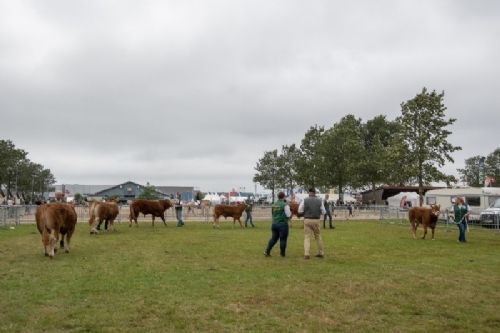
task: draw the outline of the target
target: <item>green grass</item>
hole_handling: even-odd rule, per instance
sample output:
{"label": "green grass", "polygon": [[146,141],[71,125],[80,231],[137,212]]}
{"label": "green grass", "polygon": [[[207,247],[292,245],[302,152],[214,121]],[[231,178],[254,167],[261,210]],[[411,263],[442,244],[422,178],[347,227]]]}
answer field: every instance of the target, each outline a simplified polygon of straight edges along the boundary
{"label": "green grass", "polygon": [[[166,229],[161,223],[155,229],[145,223],[138,228],[130,228],[124,223],[117,226],[118,232],[90,236],[87,224],[78,224],[70,254],[58,253],[53,261],[44,257],[40,238],[34,225],[24,225],[12,230],[0,227],[0,332],[315,332],[498,332],[500,325],[500,234],[492,230],[473,229],[467,236],[470,242],[460,245],[456,241],[458,230],[438,228],[435,241],[411,239],[408,225],[362,221],[338,222],[335,230],[322,230],[326,255],[325,259],[303,260],[303,231],[296,226],[291,229],[286,258],[279,258],[279,248],[275,247],[271,259],[261,255],[270,235],[269,222],[257,222],[257,227],[243,230],[224,222],[218,231],[203,223],[189,223],[185,228],[175,228],[171,221]],[[312,241],[312,254],[317,245]]]}

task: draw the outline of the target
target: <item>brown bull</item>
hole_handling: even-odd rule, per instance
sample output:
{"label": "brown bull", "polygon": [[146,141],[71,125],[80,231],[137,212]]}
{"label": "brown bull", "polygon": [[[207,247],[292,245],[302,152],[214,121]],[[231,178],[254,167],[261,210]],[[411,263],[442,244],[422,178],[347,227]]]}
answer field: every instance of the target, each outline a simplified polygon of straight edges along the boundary
{"label": "brown bull", "polygon": [[109,202],[97,202],[95,201],[90,203],[89,210],[89,217],[90,217],[88,222],[91,227],[90,234],[97,234],[100,225],[104,220],[105,224],[105,229],[107,229],[109,223],[109,227],[115,229],[114,225],[114,221],[119,213],[119,207],[117,203],[113,201]]}
{"label": "brown bull", "polygon": [[130,205],[129,227],[133,226],[132,225],[132,220],[136,221],[135,222],[136,226],[138,226],[137,219],[140,213],[142,213],[145,215],[152,214],[152,226],[154,226],[155,217],[160,217],[166,227],[166,223],[164,213],[168,208],[172,207],[172,202],[168,199],[161,200],[157,200],[135,199]]}
{"label": "brown bull", "polygon": [[214,208],[214,223],[213,227],[220,227],[219,222],[219,217],[224,215],[224,218],[231,217],[233,218],[233,227],[237,219],[242,229],[243,227],[242,223],[240,219],[242,214],[246,207],[246,203],[243,202],[235,206],[231,205],[217,204]]}
{"label": "brown bull", "polygon": [[60,247],[65,249],[65,252],[68,253],[70,248],[70,242],[75,229],[77,219],[77,215],[73,205],[64,203],[50,203],[40,205],[37,210],[35,216],[38,230],[42,236],[42,242],[44,246],[44,253],[52,259],[57,251],[56,245],[60,236]]}
{"label": "brown bull", "polygon": [[440,212],[440,205],[431,205],[431,207],[413,207],[409,209],[408,213],[414,240],[416,237],[416,231],[419,225],[422,224],[424,228],[424,234],[422,239],[425,239],[427,232],[428,226],[432,232],[432,240],[434,240],[435,229]]}

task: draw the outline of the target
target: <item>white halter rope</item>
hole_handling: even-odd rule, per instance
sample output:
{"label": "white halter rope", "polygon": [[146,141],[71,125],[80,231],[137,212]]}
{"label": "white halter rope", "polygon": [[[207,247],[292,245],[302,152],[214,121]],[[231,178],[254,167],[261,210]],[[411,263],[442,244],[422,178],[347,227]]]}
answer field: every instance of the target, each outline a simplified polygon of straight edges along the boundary
{"label": "white halter rope", "polygon": [[466,216],[465,214],[459,222],[455,222],[453,218],[450,216],[448,217],[449,221],[451,218],[451,223],[458,225],[465,221],[465,223],[466,229],[468,233],[469,229],[468,225],[467,220],[465,220]]}

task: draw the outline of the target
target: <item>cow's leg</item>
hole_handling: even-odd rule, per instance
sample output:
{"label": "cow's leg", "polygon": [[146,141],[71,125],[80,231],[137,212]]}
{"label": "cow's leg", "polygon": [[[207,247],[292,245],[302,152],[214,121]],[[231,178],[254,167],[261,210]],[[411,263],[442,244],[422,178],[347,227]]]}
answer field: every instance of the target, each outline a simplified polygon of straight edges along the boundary
{"label": "cow's leg", "polygon": [[96,223],[98,225],[102,222],[101,218],[97,217],[95,221],[94,220],[94,224],[93,222],[91,226],[90,234],[98,234],[99,232],[96,227]]}
{"label": "cow's leg", "polygon": [[427,232],[427,226],[424,222],[423,226],[424,230],[424,234],[422,238],[423,239],[425,239]]}
{"label": "cow's leg", "polygon": [[155,217],[156,216],[152,215],[152,225],[154,228]]}
{"label": "cow's leg", "polygon": [[160,217],[162,220],[164,224],[164,226],[167,226],[166,221],[164,216],[164,212]]}
{"label": "cow's leg", "polygon": [[74,231],[68,231],[67,235],[66,236],[66,240],[64,248],[65,252],[65,253],[69,253],[70,249],[70,242],[73,232]]}
{"label": "cow's leg", "polygon": [[415,221],[410,221],[410,228],[412,232],[414,240],[415,238],[416,240],[416,225]]}
{"label": "cow's leg", "polygon": [[105,221],[105,226],[104,228],[107,232],[108,228],[109,223],[107,218]]}
{"label": "cow's leg", "polygon": [[65,236],[66,235],[62,234],[60,236],[60,247],[61,249],[65,248],[65,239],[64,241]]}
{"label": "cow's leg", "polygon": [[432,235],[432,240],[436,239],[435,238],[434,235],[435,237],[435,227],[431,227]]}
{"label": "cow's leg", "polygon": [[52,259],[53,258],[55,254],[55,250],[58,239],[58,232],[55,230],[51,230],[49,236],[49,250],[48,254],[50,259]]}
{"label": "cow's leg", "polygon": [[48,231],[44,228],[44,229],[42,232],[42,243],[44,247],[44,255],[47,256],[49,255],[49,235]]}

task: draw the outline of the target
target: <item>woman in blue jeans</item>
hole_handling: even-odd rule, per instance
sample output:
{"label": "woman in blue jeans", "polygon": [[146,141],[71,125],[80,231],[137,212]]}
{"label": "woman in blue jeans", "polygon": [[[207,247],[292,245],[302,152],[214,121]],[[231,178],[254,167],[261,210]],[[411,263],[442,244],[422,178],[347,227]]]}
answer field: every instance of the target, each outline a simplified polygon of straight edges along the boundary
{"label": "woman in blue jeans", "polygon": [[459,235],[458,242],[466,242],[465,236],[465,232],[467,227],[467,223],[466,219],[470,214],[468,205],[464,204],[464,199],[461,197],[456,197],[455,202],[453,206],[453,212],[454,220],[457,225],[459,229]]}
{"label": "woman in blue jeans", "polygon": [[264,254],[267,257],[269,257],[273,247],[277,242],[279,238],[280,241],[280,255],[285,258],[288,233],[288,222],[291,215],[290,207],[289,206],[284,199],[285,197],[284,192],[278,192],[278,200],[273,204],[272,209],[272,224],[271,228],[272,234],[271,238],[269,241]]}

